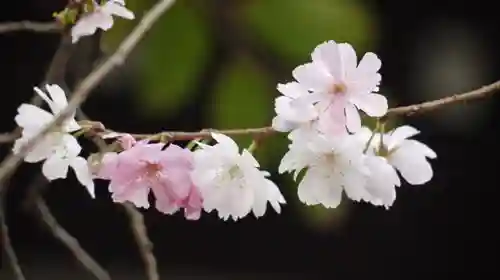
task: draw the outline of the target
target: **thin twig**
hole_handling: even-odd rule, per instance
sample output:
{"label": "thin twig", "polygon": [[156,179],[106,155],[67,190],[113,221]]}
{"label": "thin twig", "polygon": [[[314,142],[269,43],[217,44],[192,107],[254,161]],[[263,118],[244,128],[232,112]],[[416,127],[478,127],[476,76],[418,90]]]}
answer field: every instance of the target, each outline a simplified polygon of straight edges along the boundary
{"label": "thin twig", "polygon": [[62,25],[55,21],[49,22],[40,22],[22,21],[17,22],[9,22],[0,24],[0,34],[3,33],[22,31],[25,31],[41,33],[53,33],[62,31],[63,27]]}
{"label": "thin twig", "polygon": [[55,127],[59,126],[66,119],[83,103],[94,88],[117,66],[123,63],[124,61],[146,33],[165,11],[171,7],[175,0],[161,0],[150,9],[131,33],[125,39],[118,48],[116,52],[87,76],[76,89],[72,97],[69,101],[67,106],[41,131],[29,140],[26,144],[22,146],[17,154],[12,154],[3,161],[0,165],[0,190],[6,187],[5,182],[21,162],[23,157],[32,150],[34,146],[50,132]]}
{"label": "thin twig", "polygon": [[434,110],[439,109],[445,106],[462,102],[481,99],[494,94],[500,92],[500,80],[491,84],[487,85],[475,90],[463,93],[457,94],[443,98],[435,100],[412,105],[393,108],[388,111],[386,117],[398,115],[404,115],[408,116],[413,115],[418,113],[422,113]]}
{"label": "thin twig", "polygon": [[35,200],[35,203],[40,214],[42,219],[50,229],[54,236],[60,240],[73,254],[78,261],[90,272],[99,280],[111,280],[111,278],[107,272],[81,247],[77,239],[70,235],[57,221],[50,211],[48,207],[42,197],[38,196]]}
{"label": "thin twig", "polygon": [[19,129],[15,129],[13,132],[1,133],[0,136],[0,143],[7,143],[15,141],[16,139],[20,137],[20,131]]}
{"label": "thin twig", "polygon": [[3,196],[0,196],[0,221],[1,233],[0,233],[2,237],[1,242],[8,257],[13,271],[15,276],[17,280],[24,280],[26,279],[23,273],[21,268],[16,254],[11,242],[9,234],[9,229],[7,225],[5,212],[3,200]]}
{"label": "thin twig", "polygon": [[148,280],[159,280],[160,278],[158,273],[157,264],[156,260],[153,253],[153,246],[152,242],[148,239],[147,230],[144,221],[143,215],[132,205],[128,203],[124,203],[123,205],[127,213],[130,218],[130,222],[136,242],[139,248],[140,253],[145,265],[148,278]]}

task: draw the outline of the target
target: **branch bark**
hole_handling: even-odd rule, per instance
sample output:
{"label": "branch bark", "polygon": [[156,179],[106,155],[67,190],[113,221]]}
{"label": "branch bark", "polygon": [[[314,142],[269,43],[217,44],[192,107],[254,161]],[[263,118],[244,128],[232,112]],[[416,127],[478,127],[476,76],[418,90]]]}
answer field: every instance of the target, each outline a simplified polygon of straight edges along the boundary
{"label": "branch bark", "polygon": [[127,213],[130,218],[130,224],[137,244],[142,258],[146,268],[146,273],[149,280],[158,280],[160,279],[157,267],[157,262],[153,253],[153,246],[152,242],[148,239],[147,230],[144,221],[143,215],[132,205],[128,203],[123,204],[123,205]]}
{"label": "branch bark", "polygon": [[47,205],[41,196],[36,196],[35,203],[37,208],[40,214],[42,219],[51,231],[55,237],[61,241],[72,253],[79,262],[90,272],[99,280],[111,280],[111,278],[107,272],[81,247],[77,239],[67,232],[57,221],[50,211]]}
{"label": "branch bark", "polygon": [[63,28],[63,26],[54,21],[52,22],[41,22],[23,21],[18,22],[9,22],[0,24],[0,34],[4,33],[22,31],[26,31],[40,33],[53,33],[60,32]]}

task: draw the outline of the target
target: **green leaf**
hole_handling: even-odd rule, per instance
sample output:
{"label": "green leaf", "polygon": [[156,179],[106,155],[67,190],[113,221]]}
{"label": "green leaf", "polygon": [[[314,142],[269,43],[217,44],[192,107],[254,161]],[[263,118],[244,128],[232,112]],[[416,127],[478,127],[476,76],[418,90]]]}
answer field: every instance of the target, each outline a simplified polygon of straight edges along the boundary
{"label": "green leaf", "polygon": [[315,46],[322,42],[329,40],[334,40],[338,42],[349,42],[359,51],[366,48],[372,43],[377,32],[369,11],[358,0],[317,0],[313,1],[295,0],[255,0],[249,2],[244,8],[243,20],[258,37],[275,52],[295,63],[306,60]]}

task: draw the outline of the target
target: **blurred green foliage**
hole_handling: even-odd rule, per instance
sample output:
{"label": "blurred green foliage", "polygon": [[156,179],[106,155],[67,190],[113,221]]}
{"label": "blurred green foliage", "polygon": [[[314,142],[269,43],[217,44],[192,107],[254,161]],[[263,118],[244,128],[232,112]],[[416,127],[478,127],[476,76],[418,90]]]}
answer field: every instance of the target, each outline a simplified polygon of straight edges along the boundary
{"label": "blurred green foliage", "polygon": [[[145,117],[164,118],[178,114],[183,104],[194,102],[192,94],[196,88],[204,88],[197,84],[213,52],[215,39],[212,32],[213,24],[203,9],[210,5],[209,1],[202,5],[196,0],[179,0],[175,5],[153,28],[138,48],[133,59],[138,75],[140,91],[135,98]],[[252,39],[258,40],[257,44],[283,60],[283,65],[295,65],[307,61],[313,48],[322,41],[331,40],[351,43],[358,52],[358,56],[371,49],[376,42],[377,29],[376,20],[364,4],[357,0],[316,0],[312,1],[296,0],[232,0],[238,2],[238,8],[230,11],[235,24],[241,24]],[[222,67],[212,92],[202,93],[210,96],[209,102],[201,105],[206,113],[207,126],[217,128],[240,128],[270,125],[273,114],[273,99],[277,96],[276,85],[277,81],[270,79],[269,70],[252,56],[244,52],[235,51],[236,55]],[[105,34],[105,46],[109,49],[114,49],[120,41],[134,26],[142,15],[156,1],[134,0],[127,0],[127,6],[135,12],[137,19],[133,21],[117,20],[113,29]],[[263,146],[256,151],[256,156],[264,167],[275,173],[280,159],[287,149],[287,140],[284,134],[268,138]],[[298,207],[310,225],[323,226],[332,224],[332,219],[339,223],[347,212],[349,204],[344,202],[337,210],[327,210],[321,207]],[[286,186],[281,186],[284,192],[296,193],[296,184],[290,179],[285,179]],[[249,146],[252,139],[243,137],[236,139],[244,148]],[[288,203],[293,206],[301,203]]]}

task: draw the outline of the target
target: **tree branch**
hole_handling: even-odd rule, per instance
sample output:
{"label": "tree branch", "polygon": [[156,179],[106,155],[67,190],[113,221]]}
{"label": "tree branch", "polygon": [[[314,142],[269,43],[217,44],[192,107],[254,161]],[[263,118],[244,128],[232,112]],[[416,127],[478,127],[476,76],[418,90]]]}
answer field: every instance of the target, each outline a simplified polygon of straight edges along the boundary
{"label": "tree branch", "polygon": [[17,168],[26,154],[32,150],[35,145],[56,127],[60,125],[84,102],[91,92],[116,66],[121,65],[142,38],[163,13],[169,9],[176,0],[161,0],[150,9],[131,33],[125,39],[118,48],[116,52],[87,76],[76,89],[72,97],[69,101],[67,106],[41,131],[23,145],[17,154],[12,154],[3,161],[0,165],[0,190],[6,187],[5,182],[11,175],[13,171]]}
{"label": "tree branch", "polygon": [[25,31],[41,33],[54,33],[59,32],[63,29],[62,25],[55,21],[49,22],[39,22],[23,21],[18,22],[9,22],[0,24],[0,34],[4,33],[20,31]]}
{"label": "tree branch", "polygon": [[[419,113],[423,113],[439,109],[446,106],[467,101],[478,100],[494,94],[500,92],[500,81],[491,84],[472,91],[454,95],[440,99],[407,106],[396,107],[388,110],[387,114],[381,118],[385,119],[391,116],[404,115],[409,116]],[[174,141],[191,140],[201,138],[211,138],[211,132],[218,132],[229,136],[248,135],[255,137],[265,136],[278,132],[269,126],[264,127],[240,129],[216,130],[218,129],[205,129],[198,132],[168,131],[152,134],[130,134],[137,139],[161,140]],[[98,135],[102,137],[110,133],[116,133],[121,134],[124,132],[117,132],[106,128],[99,122],[93,122],[91,121],[84,124],[90,126],[89,133]]]}
{"label": "tree branch", "polygon": [[7,225],[5,212],[3,200],[3,194],[0,197],[0,220],[1,238],[2,236],[1,242],[8,257],[13,271],[15,276],[17,280],[24,280],[26,279],[23,273],[21,268],[16,254],[11,242],[9,234],[9,229]]}
{"label": "tree branch", "polygon": [[69,249],[82,265],[98,279],[101,280],[111,280],[111,278],[107,272],[81,247],[77,239],[70,235],[57,221],[50,211],[48,207],[45,202],[41,196],[36,196],[35,203],[40,214],[42,219],[49,228],[55,237],[57,238]]}
{"label": "tree branch", "polygon": [[478,89],[463,93],[457,94],[440,99],[434,100],[412,105],[393,108],[388,111],[385,117],[400,115],[404,115],[408,116],[413,115],[418,113],[422,113],[434,110],[439,109],[445,106],[463,102],[481,99],[500,92],[500,80],[491,84],[482,87]]}
{"label": "tree branch", "polygon": [[158,273],[157,264],[156,260],[153,253],[153,244],[149,239],[147,235],[147,230],[144,221],[143,215],[132,205],[128,203],[124,203],[123,205],[127,213],[130,218],[130,222],[136,242],[139,248],[140,253],[145,265],[148,278],[148,280],[159,280],[160,278]]}

